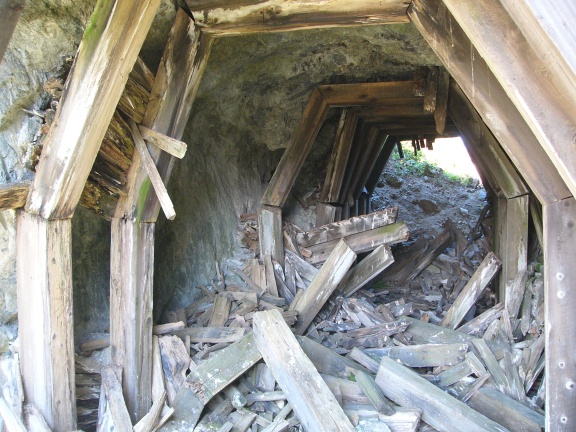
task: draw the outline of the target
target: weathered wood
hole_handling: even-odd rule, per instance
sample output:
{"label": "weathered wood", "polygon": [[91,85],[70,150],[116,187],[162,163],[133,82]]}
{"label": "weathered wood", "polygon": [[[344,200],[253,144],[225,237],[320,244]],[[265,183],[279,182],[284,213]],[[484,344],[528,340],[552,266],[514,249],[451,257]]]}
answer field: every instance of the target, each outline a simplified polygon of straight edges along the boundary
{"label": "weathered wood", "polygon": [[576,426],[576,397],[574,393],[576,377],[576,364],[571,360],[576,344],[576,333],[572,316],[576,303],[576,294],[572,288],[576,276],[576,267],[573,260],[576,253],[576,229],[575,225],[576,201],[572,198],[560,202],[543,206],[544,226],[544,252],[546,271],[544,275],[545,287],[545,299],[544,303],[546,324],[545,328],[546,344],[546,430],[568,431]]}
{"label": "weathered wood", "polygon": [[365,186],[369,196],[372,196],[381,176],[384,169],[393,151],[397,144],[397,136],[388,135],[384,144],[384,146],[373,166],[372,170],[366,182]]}
{"label": "weathered wood", "polygon": [[386,396],[401,406],[422,410],[422,419],[436,429],[443,431],[451,431],[455,432],[466,431],[493,431],[506,432],[505,428],[473,410],[463,403],[449,395],[414,372],[390,359],[383,357],[376,379],[376,382],[383,391]]}
{"label": "weathered wood", "polygon": [[210,327],[223,327],[228,319],[229,314],[231,305],[231,301],[226,295],[222,294],[218,294],[215,299],[214,304],[208,325]]}
{"label": "weathered wood", "polygon": [[501,315],[504,308],[504,304],[505,303],[501,302],[477,316],[463,325],[457,328],[457,330],[474,336],[481,337],[484,332],[490,323],[498,319]]}
{"label": "weathered wood", "polygon": [[159,398],[155,400],[148,414],[145,415],[133,428],[133,432],[153,432],[160,418],[166,399],[166,393],[164,392]]}
{"label": "weathered wood", "polygon": [[[157,132],[177,140],[181,138],[206,65],[212,44],[212,38],[204,36],[181,8],[177,13],[156,77],[142,125]],[[135,154],[127,177],[126,196],[120,198],[115,213],[115,217],[137,218],[141,221],[156,222],[160,207],[155,193],[151,189],[149,180],[139,155]],[[174,163],[174,157],[153,146],[149,146],[149,151],[161,176],[164,183],[168,182]]]}
{"label": "weathered wood", "polygon": [[380,245],[370,255],[366,257],[357,265],[349,271],[339,285],[338,290],[342,291],[343,295],[348,297],[364,286],[395,261],[389,247],[385,245]]}
{"label": "weathered wood", "polygon": [[269,255],[283,266],[284,264],[284,244],[283,237],[282,214],[281,208],[277,207],[263,205],[258,207],[258,224],[260,251],[261,256]]}
{"label": "weathered wood", "polygon": [[122,393],[122,386],[118,380],[112,366],[106,366],[101,369],[102,381],[102,385],[106,393],[106,397],[113,421],[114,425],[114,429],[120,432],[132,432],[132,425],[128,411]]}
{"label": "weathered wood", "polygon": [[24,207],[30,188],[31,182],[21,182],[19,183],[13,183],[0,185],[0,211],[11,209],[16,209]]}
{"label": "weathered wood", "polygon": [[554,202],[571,195],[562,178],[534,135],[482,57],[472,44],[462,29],[448,11],[442,2],[435,0],[415,0],[408,9],[408,14],[412,21],[442,61],[451,75],[456,80],[479,113],[486,124],[498,140],[515,166],[522,172],[525,180],[541,202]]}
{"label": "weathered wood", "polygon": [[337,207],[327,204],[320,202],[316,204],[317,213],[316,214],[316,227],[320,227],[335,222],[336,211]]}
{"label": "weathered wood", "polygon": [[250,333],[240,340],[226,348],[219,351],[192,371],[188,376],[185,383],[180,389],[174,402],[174,416],[165,424],[163,431],[188,431],[194,428],[206,403],[214,396],[256,363],[262,358],[254,340],[254,334]]}
{"label": "weathered wood", "polygon": [[524,295],[525,283],[527,279],[528,255],[528,241],[529,195],[525,195],[509,199],[501,198],[496,201],[496,208],[493,231],[494,235],[493,246],[498,257],[501,257],[502,265],[498,278],[498,292],[499,300],[504,302],[511,317],[516,318]]}
{"label": "weathered wood", "polygon": [[449,88],[450,74],[442,67],[439,72],[437,90],[437,94],[436,103],[434,111],[434,118],[436,126],[436,131],[441,135],[443,134],[446,126],[446,122],[449,98]]}
{"label": "weathered wood", "polygon": [[[391,81],[387,82],[361,83],[332,85],[332,84],[317,86],[323,96],[327,104],[331,106],[355,106],[359,105],[364,106],[393,105],[395,101],[399,101],[415,100],[422,103],[423,97],[419,96],[415,93],[414,88],[416,81]],[[421,111],[422,115],[425,112]]]}
{"label": "weathered wood", "polygon": [[182,339],[190,335],[191,343],[212,343],[235,342],[241,339],[245,333],[245,329],[241,328],[217,327],[188,327],[173,333]]}
{"label": "weathered wood", "polygon": [[150,91],[140,84],[136,79],[132,78],[132,74],[130,74],[121,97],[118,103],[117,109],[127,116],[130,119],[137,123],[141,123],[144,117],[147,105],[149,101]]}
{"label": "weathered wood", "polygon": [[451,366],[463,361],[468,348],[468,344],[424,344],[420,345],[398,346],[369,350],[370,353],[379,355],[381,357],[385,356],[400,363],[410,367],[426,367]]}
{"label": "weathered wood", "polygon": [[370,400],[370,401],[378,411],[378,412],[389,416],[394,414],[394,410],[383,394],[379,387],[376,384],[373,377],[361,371],[355,371],[355,378],[362,391]]}
{"label": "weathered wood", "polygon": [[345,109],[343,110],[330,159],[324,184],[320,196],[320,202],[337,202],[339,198],[343,180],[350,153],[357,122],[357,118],[353,111]]}
{"label": "weathered wood", "polygon": [[270,255],[263,255],[263,258],[267,283],[267,291],[272,295],[278,297],[279,295],[274,272],[274,268],[272,263],[272,259]]}
{"label": "weathered wood", "polygon": [[335,240],[364,231],[395,223],[398,212],[398,207],[393,207],[383,210],[378,211],[367,215],[354,217],[338,222],[333,223],[304,232],[297,234],[296,238],[299,246],[306,248],[310,246]]}
{"label": "weathered wood", "polygon": [[26,207],[28,211],[38,214],[47,219],[72,217],[106,131],[142,44],[161,1],[155,0],[123,2],[101,0],[97,6],[79,48],[54,120],[44,143],[44,149]]}
{"label": "weathered wood", "polygon": [[36,405],[52,429],[56,431],[76,430],[76,410],[73,321],[71,236],[71,220],[47,221],[38,216],[18,211],[16,231],[17,271],[20,352],[22,377],[27,401]]}
{"label": "weathered wood", "polygon": [[290,262],[294,267],[300,276],[304,279],[311,281],[315,278],[319,270],[311,264],[306,261],[291,251],[285,250],[285,256],[286,260]]}
{"label": "weathered wood", "polygon": [[362,189],[382,147],[383,147],[386,134],[373,125],[367,125],[368,131],[364,140],[355,144],[360,146],[358,159],[355,164],[353,173],[348,188],[344,192],[351,195],[352,199],[355,201],[359,199]]}
{"label": "weathered wood", "polygon": [[[350,248],[357,254],[371,251],[381,245],[390,245],[404,241],[409,238],[409,230],[405,224],[402,222],[388,225],[346,236],[345,239]],[[327,242],[311,246],[306,248],[312,252],[312,256],[305,259],[312,264],[319,264],[325,262],[338,244],[338,239]]]}
{"label": "weathered wood", "polygon": [[24,407],[24,422],[27,427],[28,432],[51,432],[51,430],[47,424],[44,418],[36,406],[32,404],[26,404]]}
{"label": "weathered wood", "polygon": [[303,352],[291,331],[278,311],[267,311],[254,314],[254,337],[265,361],[287,398],[301,422],[307,430],[330,431],[350,431],[354,430],[338,403],[312,363]]}
{"label": "weathered wood", "polygon": [[0,62],[1,62],[8,46],[15,28],[18,22],[23,9],[26,3],[26,0],[2,0],[0,3]]}
{"label": "weathered wood", "polygon": [[152,277],[154,258],[153,244],[154,224],[144,223],[114,218],[111,225],[110,325],[111,353],[112,364],[122,365],[124,397],[133,423],[139,421],[148,411],[151,405],[152,375]]}
{"label": "weathered wood", "polygon": [[184,321],[179,321],[177,322],[158,325],[153,326],[152,331],[153,335],[161,335],[169,333],[173,333],[175,331],[182,329],[186,327],[186,325]]}
{"label": "weathered wood", "polygon": [[323,306],[351,266],[355,259],[356,255],[343,239],[338,244],[331,253],[326,262],[309,286],[298,300],[292,303],[290,310],[295,310],[298,314],[298,320],[295,329],[296,334],[302,335],[319,311]]}
{"label": "weathered wood", "polygon": [[490,252],[484,259],[469,281],[460,293],[450,308],[440,324],[443,327],[454,329],[458,326],[468,311],[476,302],[480,297],[485,289],[501,266],[501,262],[495,254]]}
{"label": "weathered wood", "polygon": [[531,432],[539,432],[544,429],[545,423],[544,416],[534,411],[522,404],[489,386],[484,386],[469,399],[468,404],[470,407],[494,421],[511,430]]}
{"label": "weathered wood", "polygon": [[185,346],[181,339],[175,336],[165,336],[158,339],[160,350],[162,363],[162,367],[164,379],[164,387],[166,391],[169,404],[172,405],[176,395],[186,378],[186,372],[191,365],[190,352]]}
{"label": "weathered wood", "polygon": [[139,131],[144,139],[152,143],[157,147],[175,157],[181,159],[183,158],[187,150],[187,144],[183,142],[160,133],[154,130],[141,125],[139,125]]}
{"label": "weathered wood", "polygon": [[234,35],[261,32],[280,31],[326,27],[334,27],[406,22],[405,12],[406,4],[397,0],[389,0],[376,4],[366,1],[353,5],[343,0],[331,0],[325,4],[316,4],[300,0],[281,1],[277,0],[259,0],[255,2],[235,2],[223,8],[222,2],[203,2],[199,4],[194,0],[186,0],[188,6],[203,26],[203,31],[221,35]]}
{"label": "weathered wood", "polygon": [[460,131],[463,142],[475,163],[480,164],[493,190],[499,197],[512,198],[527,194],[528,189],[498,142],[494,137],[482,119],[456,82],[450,81],[450,95],[448,106],[451,117]]}
{"label": "weathered wood", "polygon": [[27,430],[22,421],[10,408],[2,396],[0,396],[0,420],[3,420],[3,425],[8,432],[26,432]]}
{"label": "weathered wood", "polygon": [[[564,180],[573,195],[576,195],[576,158],[569,143],[573,143],[576,132],[576,122],[575,105],[571,98],[576,96],[576,92],[562,76],[558,81],[554,75],[548,75],[548,79],[542,79],[540,71],[547,70],[548,66],[531,46],[501,4],[489,1],[461,1],[447,0],[445,4],[485,61],[536,137]],[[484,18],[480,21],[474,18],[480,16]]]}
{"label": "weathered wood", "polygon": [[317,370],[323,374],[331,375],[343,378],[348,378],[349,370],[361,370],[368,373],[368,370],[358,363],[335,353],[335,352],[319,343],[314,341],[308,337],[296,336],[299,344],[306,355],[312,362]]}
{"label": "weathered wood", "polygon": [[491,379],[501,392],[507,392],[509,387],[507,379],[494,354],[483,339],[474,339],[472,343],[477,353],[491,375]]}
{"label": "weathered wood", "polygon": [[312,93],[311,97],[304,111],[300,121],[294,133],[294,137],[287,147],[262,198],[261,203],[269,206],[282,207],[286,200],[290,191],[319,131],[328,110],[328,105],[319,89],[315,89]]}

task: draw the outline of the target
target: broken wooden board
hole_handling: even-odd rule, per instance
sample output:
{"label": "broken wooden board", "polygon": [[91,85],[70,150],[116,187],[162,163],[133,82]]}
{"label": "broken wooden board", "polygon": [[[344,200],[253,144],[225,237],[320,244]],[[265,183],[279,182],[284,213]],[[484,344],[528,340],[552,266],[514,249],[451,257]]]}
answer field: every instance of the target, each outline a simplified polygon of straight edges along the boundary
{"label": "broken wooden board", "polygon": [[261,258],[262,257],[269,255],[283,266],[284,264],[284,247],[282,225],[282,209],[278,207],[263,205],[258,207],[258,224],[260,251]]}
{"label": "broken wooden board", "polygon": [[380,357],[387,357],[409,367],[428,367],[447,366],[454,365],[463,361],[468,350],[468,344],[426,344],[388,347],[377,349],[367,349],[366,353],[378,355]]}
{"label": "broken wooden board", "polygon": [[385,269],[394,262],[391,250],[387,245],[380,245],[368,256],[363,259],[359,264],[355,266],[348,272],[340,283],[337,289],[342,292],[344,296],[348,297],[364,286]]}
{"label": "broken wooden board", "polygon": [[312,363],[303,352],[290,329],[286,324],[278,311],[267,311],[254,314],[254,337],[265,361],[293,408],[301,422],[307,430],[313,430],[330,432],[343,431],[353,431],[354,429],[338,403]]}

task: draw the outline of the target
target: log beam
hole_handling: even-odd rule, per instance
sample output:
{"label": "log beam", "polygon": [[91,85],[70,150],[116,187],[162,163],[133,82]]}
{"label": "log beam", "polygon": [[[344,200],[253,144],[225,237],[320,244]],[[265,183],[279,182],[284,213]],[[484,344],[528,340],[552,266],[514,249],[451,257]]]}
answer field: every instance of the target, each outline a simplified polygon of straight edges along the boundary
{"label": "log beam", "polygon": [[544,228],[544,252],[546,271],[544,275],[545,285],[545,317],[546,329],[545,333],[546,369],[546,430],[555,431],[569,431],[576,429],[576,363],[573,359],[574,349],[576,345],[576,328],[572,316],[576,306],[576,292],[573,287],[576,276],[576,269],[573,258],[576,254],[576,200],[572,198],[543,206]]}
{"label": "log beam", "polygon": [[82,40],[53,123],[47,136],[35,179],[28,198],[26,210],[47,219],[62,219],[72,217],[106,131],[126,84],[130,72],[159,5],[160,0],[130,1],[99,0]]}
{"label": "log beam", "polygon": [[561,76],[559,80],[555,75],[548,75],[542,80],[542,71],[547,71],[549,66],[542,58],[539,52],[535,51],[520,31],[501,3],[488,0],[445,0],[444,3],[478,51],[543,148],[558,171],[573,195],[576,195],[576,157],[573,148],[576,143],[576,90]]}
{"label": "log beam", "polygon": [[17,271],[19,330],[21,369],[25,394],[27,402],[36,405],[52,430],[62,432],[76,429],[76,406],[74,360],[72,289],[71,228],[71,219],[48,221],[38,216],[23,212],[17,212]]}
{"label": "log beam", "polygon": [[408,10],[408,15],[436,53],[477,110],[486,124],[498,140],[515,166],[522,172],[527,183],[542,203],[554,202],[571,196],[571,192],[535,136],[482,57],[472,44],[462,29],[440,0],[414,0]]}
{"label": "log beam", "polygon": [[8,46],[15,28],[19,20],[22,11],[27,0],[0,0],[0,62],[1,62]]}

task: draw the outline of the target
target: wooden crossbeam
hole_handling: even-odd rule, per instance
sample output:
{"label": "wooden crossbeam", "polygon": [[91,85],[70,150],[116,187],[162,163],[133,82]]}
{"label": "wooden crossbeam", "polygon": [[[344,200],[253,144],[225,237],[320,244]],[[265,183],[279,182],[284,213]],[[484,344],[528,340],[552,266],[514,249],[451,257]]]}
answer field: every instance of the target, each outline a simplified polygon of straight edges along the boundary
{"label": "wooden crossbeam", "polygon": [[69,75],[54,121],[45,141],[44,149],[26,207],[29,212],[38,214],[47,219],[69,218],[73,214],[113,114],[115,110],[139,51],[159,5],[160,0],[132,1],[107,1],[101,0],[96,7],[94,16],[84,35],[78,51],[74,65]]}
{"label": "wooden crossbeam", "polygon": [[192,12],[196,21],[203,26],[203,32],[224,35],[231,35],[328,27],[353,26],[364,26],[374,24],[397,23],[407,22],[406,14],[406,2],[399,0],[387,0],[376,2],[366,0],[351,2],[347,0],[330,0],[319,3],[302,0],[270,0],[221,2],[221,0],[207,1],[185,0]]}
{"label": "wooden crossbeam", "polygon": [[22,11],[26,3],[26,0],[0,0],[0,63],[2,60],[4,55]]}
{"label": "wooden crossbeam", "polygon": [[479,53],[440,0],[414,0],[408,10],[409,17],[442,61],[452,77],[457,81],[484,121],[498,140],[515,166],[524,174],[524,178],[541,202],[554,202],[572,195],[556,168],[508,96]]}
{"label": "wooden crossbeam", "polygon": [[566,83],[562,76],[558,79],[552,75],[547,75],[546,79],[542,79],[542,71],[547,70],[549,65],[542,60],[540,53],[534,51],[500,2],[488,0],[446,0],[444,3],[482,57],[497,80],[545,151],[572,193],[576,196],[576,155],[573,150],[576,143],[576,90]]}

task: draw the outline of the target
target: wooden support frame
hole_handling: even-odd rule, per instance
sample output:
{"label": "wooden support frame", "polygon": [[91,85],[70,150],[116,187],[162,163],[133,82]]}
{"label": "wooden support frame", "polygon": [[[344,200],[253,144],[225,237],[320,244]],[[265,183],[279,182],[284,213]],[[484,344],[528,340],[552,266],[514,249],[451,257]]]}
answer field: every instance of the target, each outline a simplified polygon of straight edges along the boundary
{"label": "wooden support frame", "polygon": [[0,0],[0,63],[3,58],[15,28],[19,20],[22,11],[26,4],[26,0]]}
{"label": "wooden support frame", "polygon": [[576,306],[576,292],[573,287],[576,276],[576,267],[573,260],[576,255],[576,199],[571,198],[543,206],[544,230],[544,254],[546,265],[546,271],[544,275],[545,287],[545,326],[546,374],[546,431],[569,431],[576,429],[576,362],[574,362],[574,348],[576,344],[576,327],[572,316]]}
{"label": "wooden support frame", "polygon": [[37,406],[51,429],[62,432],[76,429],[76,402],[73,327],[71,233],[71,219],[48,221],[38,216],[21,211],[17,214],[17,265],[20,359],[24,390],[27,401]]}
{"label": "wooden support frame", "polygon": [[573,195],[576,195],[576,155],[573,150],[575,142],[576,128],[576,90],[563,78],[549,75],[543,80],[541,71],[548,70],[548,64],[543,61],[540,54],[535,52],[500,2],[488,0],[445,0],[444,3],[478,51],[545,151]]}
{"label": "wooden support frame", "polygon": [[407,22],[406,14],[406,2],[399,0],[387,0],[376,3],[364,0],[352,3],[346,0],[329,0],[320,4],[302,0],[263,0],[255,2],[237,1],[228,2],[224,5],[221,1],[204,1],[199,3],[195,0],[185,0],[198,23],[203,26],[205,33],[224,35],[236,35],[262,32],[283,31],[329,27],[351,26]]}
{"label": "wooden support frame", "polygon": [[100,0],[96,6],[91,22],[86,30],[64,90],[55,118],[44,143],[44,149],[28,199],[26,210],[47,219],[62,219],[71,217],[75,209],[111,119],[117,106],[132,68],[161,0],[129,1],[108,1]]}
{"label": "wooden support frame", "polygon": [[551,203],[572,195],[548,156],[514,105],[462,29],[440,0],[414,0],[408,9],[408,15],[442,61],[447,69],[477,110],[486,124],[498,140],[515,166],[524,174],[524,178],[541,203]]}

